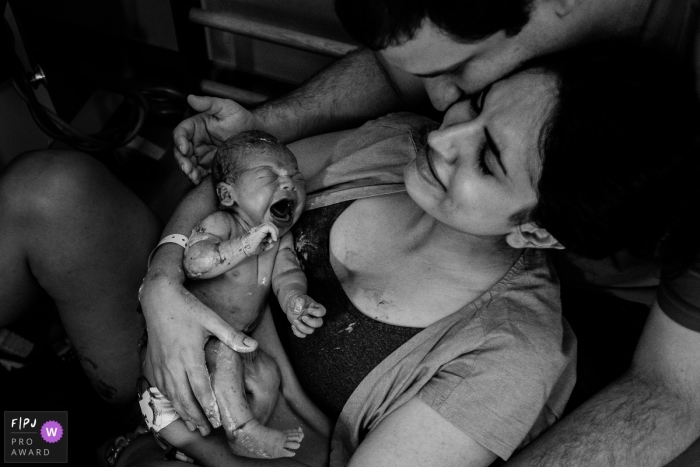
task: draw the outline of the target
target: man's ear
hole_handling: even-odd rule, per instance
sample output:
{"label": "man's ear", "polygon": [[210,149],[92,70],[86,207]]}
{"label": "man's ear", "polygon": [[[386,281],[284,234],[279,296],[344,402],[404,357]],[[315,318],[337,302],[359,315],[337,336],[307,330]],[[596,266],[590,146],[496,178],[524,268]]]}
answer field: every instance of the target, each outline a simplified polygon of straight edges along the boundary
{"label": "man's ear", "polygon": [[506,235],[506,241],[508,245],[514,248],[541,248],[564,249],[564,246],[559,243],[546,229],[539,227],[535,224],[528,222],[517,226],[513,231]]}
{"label": "man's ear", "polygon": [[217,195],[220,201],[220,204],[227,207],[232,207],[237,201],[236,197],[236,193],[233,186],[231,184],[224,182],[219,182],[216,188]]}

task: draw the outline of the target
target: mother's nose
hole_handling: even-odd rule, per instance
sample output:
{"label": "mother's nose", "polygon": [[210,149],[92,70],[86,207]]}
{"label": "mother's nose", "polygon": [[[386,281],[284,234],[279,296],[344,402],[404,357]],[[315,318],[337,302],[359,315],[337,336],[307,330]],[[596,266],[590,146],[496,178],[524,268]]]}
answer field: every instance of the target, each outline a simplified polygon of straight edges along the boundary
{"label": "mother's nose", "polygon": [[474,153],[475,149],[479,144],[479,131],[477,122],[470,121],[432,131],[428,136],[428,145],[443,159],[449,163],[454,163],[462,156],[468,155]]}
{"label": "mother's nose", "polygon": [[437,110],[444,111],[450,107],[450,106],[464,97],[464,93],[456,84],[451,76],[447,75],[441,75],[434,78],[428,78],[424,79],[424,85],[432,104]]}
{"label": "mother's nose", "polygon": [[454,142],[450,135],[449,129],[441,129],[430,132],[428,136],[428,144],[430,148],[442,158],[449,162],[454,159]]}

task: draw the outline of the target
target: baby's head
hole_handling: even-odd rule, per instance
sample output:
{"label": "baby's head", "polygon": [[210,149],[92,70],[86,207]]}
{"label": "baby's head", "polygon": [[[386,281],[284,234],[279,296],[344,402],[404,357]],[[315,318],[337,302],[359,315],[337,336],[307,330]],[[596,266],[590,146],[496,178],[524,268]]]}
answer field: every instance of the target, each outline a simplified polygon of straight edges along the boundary
{"label": "baby's head", "polygon": [[279,230],[280,236],[285,234],[298,219],[303,209],[306,195],[304,186],[305,181],[298,169],[296,159],[292,152],[274,137],[262,131],[247,131],[229,138],[217,151],[211,169],[212,179],[222,209],[229,210],[252,226],[267,222],[274,224]]}

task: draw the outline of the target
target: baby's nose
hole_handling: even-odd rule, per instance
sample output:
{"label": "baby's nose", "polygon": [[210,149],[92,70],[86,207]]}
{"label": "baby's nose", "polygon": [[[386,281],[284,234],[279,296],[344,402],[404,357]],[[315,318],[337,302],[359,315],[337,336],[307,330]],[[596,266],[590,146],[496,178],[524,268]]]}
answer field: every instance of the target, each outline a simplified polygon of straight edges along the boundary
{"label": "baby's nose", "polygon": [[280,176],[280,187],[284,190],[292,190],[292,191],[296,190],[296,188],[293,181],[291,177],[286,176],[282,176],[281,178]]}

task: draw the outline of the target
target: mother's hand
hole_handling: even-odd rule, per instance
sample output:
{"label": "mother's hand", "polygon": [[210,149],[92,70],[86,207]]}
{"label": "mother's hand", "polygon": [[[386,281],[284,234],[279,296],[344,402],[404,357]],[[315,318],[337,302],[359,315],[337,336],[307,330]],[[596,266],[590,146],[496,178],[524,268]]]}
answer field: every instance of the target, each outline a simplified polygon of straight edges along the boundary
{"label": "mother's hand", "polygon": [[257,342],[244,334],[238,332],[186,290],[182,285],[157,271],[147,275],[142,292],[141,299],[148,330],[148,345],[144,364],[152,369],[155,381],[151,381],[172,403],[175,409],[191,429],[194,423],[204,435],[209,433],[210,426],[207,420],[216,428],[221,425],[219,411],[210,383],[209,374],[205,365],[204,346],[210,337],[214,336],[236,351],[245,353],[255,350]]}

